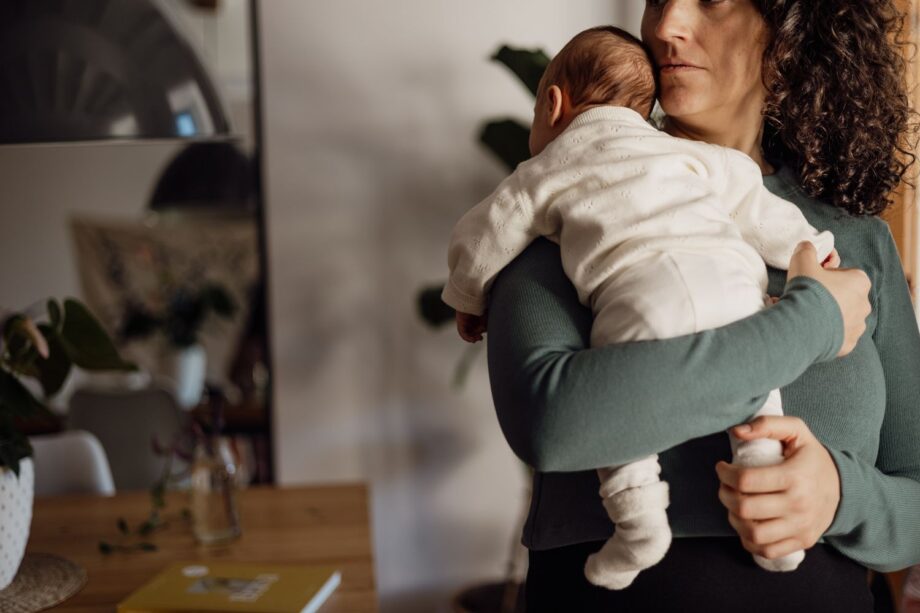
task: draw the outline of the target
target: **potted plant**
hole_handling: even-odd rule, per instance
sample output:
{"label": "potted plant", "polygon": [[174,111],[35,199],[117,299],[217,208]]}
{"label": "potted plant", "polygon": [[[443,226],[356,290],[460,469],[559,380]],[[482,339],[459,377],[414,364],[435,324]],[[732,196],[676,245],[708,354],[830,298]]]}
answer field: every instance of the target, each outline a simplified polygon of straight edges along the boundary
{"label": "potted plant", "polygon": [[156,308],[134,299],[126,299],[123,320],[118,334],[121,340],[143,339],[159,331],[166,344],[161,360],[161,368],[174,384],[174,392],[179,405],[184,408],[194,407],[200,401],[204,387],[206,371],[206,354],[199,340],[199,333],[204,323],[211,314],[230,319],[236,311],[236,305],[227,290],[218,283],[204,282],[200,284],[168,284],[163,287],[161,306]]}
{"label": "potted plant", "polygon": [[[529,126],[514,118],[488,120],[483,126],[479,135],[479,141],[496,156],[510,173],[521,163],[529,158]],[[551,59],[541,50],[526,50],[503,45],[489,58],[507,67],[519,80],[532,95],[536,96],[538,84]],[[439,326],[453,319],[453,310],[439,299],[444,283],[423,288],[418,294],[418,306],[420,314],[424,320],[434,326]]]}
{"label": "potted plant", "polygon": [[[505,577],[493,582],[467,586],[454,596],[452,606],[455,613],[509,613],[523,609],[523,599],[518,596],[522,592],[518,578],[522,564],[522,552],[516,533],[511,544]],[[515,119],[506,118],[487,122],[480,132],[479,139],[502,163],[510,173],[522,162],[529,159],[529,126]],[[541,50],[526,50],[502,46],[491,58],[507,67],[520,81],[532,95],[536,95],[539,82],[551,59]],[[418,293],[416,303],[419,314],[423,320],[433,327],[439,327],[454,321],[454,310],[440,300],[444,283],[423,287]],[[468,347],[459,362],[454,377],[454,385],[462,385],[475,358],[482,349],[483,343],[477,343]]]}
{"label": "potted plant", "polygon": [[[123,360],[101,325],[81,303],[68,298],[61,306],[56,300],[48,300],[40,322],[31,308],[25,312],[0,311],[0,526],[5,527],[0,532],[0,589],[6,587],[14,578],[24,553],[31,519],[34,473],[31,458],[32,449],[25,434],[18,427],[22,420],[37,415],[50,414],[44,402],[60,390],[74,365],[89,370],[135,370],[136,366]],[[41,391],[42,399],[37,399],[26,382],[31,379]]]}

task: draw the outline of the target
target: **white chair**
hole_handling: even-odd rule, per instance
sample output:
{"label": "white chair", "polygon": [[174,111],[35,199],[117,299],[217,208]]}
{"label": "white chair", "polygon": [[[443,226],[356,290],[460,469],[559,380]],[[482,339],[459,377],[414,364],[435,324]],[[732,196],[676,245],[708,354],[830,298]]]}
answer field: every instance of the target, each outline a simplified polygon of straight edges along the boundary
{"label": "white chair", "polygon": [[[169,446],[182,431],[183,413],[170,393],[159,387],[138,390],[112,390],[85,388],[75,391],[69,400],[68,428],[89,431],[98,438],[111,464],[115,486],[119,491],[149,488],[160,479],[164,468],[165,458],[156,454],[152,446],[152,441],[155,437],[163,446]],[[173,461],[174,472],[182,468],[182,462]]]}
{"label": "white chair", "polygon": [[88,432],[76,430],[49,435],[36,436],[29,439],[33,449],[33,458],[35,478],[35,496],[43,496],[77,493],[88,493],[110,496],[115,493],[114,481],[104,449],[98,439]]}

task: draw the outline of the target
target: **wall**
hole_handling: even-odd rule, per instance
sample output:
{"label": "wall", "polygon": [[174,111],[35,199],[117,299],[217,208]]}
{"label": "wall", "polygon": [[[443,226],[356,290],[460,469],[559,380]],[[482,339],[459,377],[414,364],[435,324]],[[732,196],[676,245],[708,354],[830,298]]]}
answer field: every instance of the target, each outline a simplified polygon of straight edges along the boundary
{"label": "wall", "polygon": [[446,242],[453,223],[468,208],[490,192],[506,173],[474,140],[484,118],[512,115],[529,121],[533,100],[505,69],[487,59],[502,42],[556,52],[570,36],[586,27],[612,21],[637,32],[642,1],[563,3],[545,0],[474,0],[452,3],[428,0],[311,2],[277,1],[261,3],[261,20],[271,324],[275,383],[274,427],[277,477],[284,484],[353,480],[371,482],[376,574],[383,611],[444,611],[450,592],[471,581],[502,576],[525,496],[524,471],[503,440],[495,418],[482,355],[464,389],[451,389],[452,370],[465,349],[453,330],[429,331],[414,312],[414,293],[423,283],[442,281],[446,272]]}

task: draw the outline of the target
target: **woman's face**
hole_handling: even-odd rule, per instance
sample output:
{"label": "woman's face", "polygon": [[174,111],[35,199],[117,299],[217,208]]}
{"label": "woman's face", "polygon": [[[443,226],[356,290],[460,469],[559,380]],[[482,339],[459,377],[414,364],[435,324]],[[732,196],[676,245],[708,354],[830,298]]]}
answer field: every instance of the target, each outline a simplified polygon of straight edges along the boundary
{"label": "woman's face", "polygon": [[651,48],[660,80],[660,103],[667,116],[713,130],[740,116],[748,114],[754,104],[759,113],[766,93],[761,80],[762,57],[767,41],[767,26],[751,0],[647,0],[641,27],[642,40]]}

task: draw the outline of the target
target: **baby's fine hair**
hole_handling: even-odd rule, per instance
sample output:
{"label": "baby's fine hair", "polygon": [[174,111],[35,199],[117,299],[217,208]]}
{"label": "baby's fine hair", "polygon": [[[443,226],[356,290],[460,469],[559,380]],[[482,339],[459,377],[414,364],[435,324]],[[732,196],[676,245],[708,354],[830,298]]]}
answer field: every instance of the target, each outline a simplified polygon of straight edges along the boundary
{"label": "baby's fine hair", "polygon": [[548,87],[555,84],[566,91],[574,108],[598,104],[609,104],[629,107],[647,118],[651,112],[656,96],[656,82],[651,60],[647,51],[641,41],[631,34],[615,26],[600,26],[583,31],[569,41],[547,67],[538,87],[538,97],[543,95]]}

